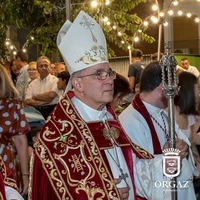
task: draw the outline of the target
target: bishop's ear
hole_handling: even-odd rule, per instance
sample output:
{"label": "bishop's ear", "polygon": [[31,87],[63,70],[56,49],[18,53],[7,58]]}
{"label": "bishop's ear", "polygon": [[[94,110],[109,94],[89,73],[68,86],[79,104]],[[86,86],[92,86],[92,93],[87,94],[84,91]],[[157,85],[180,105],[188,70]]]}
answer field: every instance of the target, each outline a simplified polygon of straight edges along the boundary
{"label": "bishop's ear", "polygon": [[82,92],[82,79],[77,77],[73,77],[71,81],[72,85],[74,89],[80,92]]}

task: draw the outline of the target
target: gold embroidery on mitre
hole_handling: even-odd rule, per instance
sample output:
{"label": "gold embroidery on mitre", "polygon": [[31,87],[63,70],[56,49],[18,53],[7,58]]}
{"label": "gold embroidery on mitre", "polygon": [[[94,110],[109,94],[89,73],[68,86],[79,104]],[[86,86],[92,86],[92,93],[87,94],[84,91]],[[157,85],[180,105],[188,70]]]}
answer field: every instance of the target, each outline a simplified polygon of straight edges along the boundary
{"label": "gold embroidery on mitre", "polygon": [[80,25],[86,29],[88,29],[91,35],[92,39],[94,43],[95,44],[91,46],[90,50],[85,52],[83,56],[76,61],[76,63],[78,62],[82,62],[87,65],[88,64],[94,64],[100,61],[107,61],[106,51],[104,46],[98,45],[98,41],[93,32],[92,31],[95,25],[94,22],[89,21],[86,16],[83,16],[82,21],[81,19]]}
{"label": "gold embroidery on mitre", "polygon": [[114,127],[109,128],[105,127],[103,130],[103,135],[105,138],[105,139],[109,140],[113,138],[113,139],[117,139],[119,137],[119,133],[120,134],[118,129]]}

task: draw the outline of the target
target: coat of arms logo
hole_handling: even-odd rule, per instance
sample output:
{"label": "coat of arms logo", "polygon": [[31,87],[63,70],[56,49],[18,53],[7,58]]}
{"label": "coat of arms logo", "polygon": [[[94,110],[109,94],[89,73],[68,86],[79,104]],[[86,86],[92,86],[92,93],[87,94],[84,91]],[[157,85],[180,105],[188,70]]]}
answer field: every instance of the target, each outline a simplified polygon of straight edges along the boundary
{"label": "coat of arms logo", "polygon": [[171,178],[172,179],[173,177],[177,177],[180,173],[180,154],[179,156],[180,150],[173,148],[168,148],[170,149],[166,149],[162,152],[164,153],[163,162],[163,171],[164,175]]}

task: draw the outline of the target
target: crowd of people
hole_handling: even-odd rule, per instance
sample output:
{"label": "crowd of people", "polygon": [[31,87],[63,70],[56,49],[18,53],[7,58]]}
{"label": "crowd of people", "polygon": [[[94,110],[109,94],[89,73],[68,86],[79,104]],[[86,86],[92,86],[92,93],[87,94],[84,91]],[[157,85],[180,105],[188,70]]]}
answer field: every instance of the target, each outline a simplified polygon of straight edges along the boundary
{"label": "crowd of people", "polygon": [[[200,144],[200,128],[199,105],[200,84],[198,70],[189,65],[189,61],[185,58],[181,60],[181,69],[177,74],[179,91],[174,99],[175,121],[175,150],[179,153],[178,166],[171,163],[164,164],[164,158],[163,150],[167,151],[171,150],[169,140],[169,126],[167,97],[163,94],[162,71],[160,62],[155,59],[145,67],[142,63],[143,52],[137,48],[133,52],[133,62],[129,67],[127,78],[110,69],[107,52],[107,45],[104,34],[98,23],[82,10],[73,22],[66,21],[59,31],[57,39],[57,45],[65,63],[52,63],[48,57],[42,55],[35,61],[28,62],[27,54],[20,51],[10,63],[9,67],[0,66],[0,121],[0,199],[59,200],[69,199],[74,200],[103,199],[130,200],[170,200],[172,195],[171,190],[176,190],[177,200],[194,200],[198,198],[198,190],[193,180],[198,180],[200,176],[200,158],[198,148]],[[177,171],[177,185],[173,186],[170,184],[171,176]],[[164,175],[164,168],[176,169],[168,176]],[[187,187],[182,186],[187,182]]]}

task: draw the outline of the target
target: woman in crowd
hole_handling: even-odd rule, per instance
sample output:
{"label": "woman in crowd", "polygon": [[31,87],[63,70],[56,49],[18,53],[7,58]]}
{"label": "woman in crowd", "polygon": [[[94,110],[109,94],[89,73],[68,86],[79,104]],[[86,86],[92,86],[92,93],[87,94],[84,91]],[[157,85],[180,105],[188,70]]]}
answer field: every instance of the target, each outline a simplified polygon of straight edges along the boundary
{"label": "woman in crowd", "polygon": [[[179,74],[179,80],[178,84],[179,88],[179,92],[177,96],[176,96],[174,100],[175,106],[176,121],[178,124],[180,129],[187,135],[191,142],[194,146],[200,144],[200,135],[199,131],[200,125],[200,117],[198,116],[199,96],[200,90],[200,86],[198,82],[198,80],[194,75],[189,72],[184,71]],[[197,155],[198,160],[195,160],[199,162],[197,163],[196,163],[200,171],[200,162],[199,155]]]}
{"label": "woman in crowd", "polygon": [[[0,114],[0,154],[5,164],[13,173],[19,187],[19,191],[22,195],[26,195],[28,188],[28,180],[29,175],[28,164],[28,148],[26,134],[29,129],[29,126],[24,113],[21,103],[18,98],[18,93],[11,79],[6,70],[3,66],[0,66]],[[20,165],[18,167],[17,160],[19,160]],[[19,176],[20,173],[20,178]]]}
{"label": "woman in crowd", "polygon": [[10,68],[11,80],[12,78],[14,85],[16,83],[18,74],[19,74],[20,70],[18,70],[15,64],[15,59],[12,59],[10,63]]}
{"label": "woman in crowd", "polygon": [[30,78],[30,82],[29,83],[34,80],[38,78],[39,77],[39,73],[37,69],[37,63],[35,61],[31,61],[33,62],[30,62],[28,68],[27,67],[29,78]]}
{"label": "woman in crowd", "polygon": [[198,78],[196,78],[196,76],[189,72],[184,71],[179,74],[179,80],[178,84],[179,88],[179,92],[177,96],[176,96],[174,100],[175,106],[175,115],[176,121],[179,126],[180,129],[187,135],[191,142],[191,145],[194,158],[197,169],[200,171],[200,156],[196,145],[200,145],[200,118],[198,114],[199,98],[200,90],[200,86],[198,82]]}

